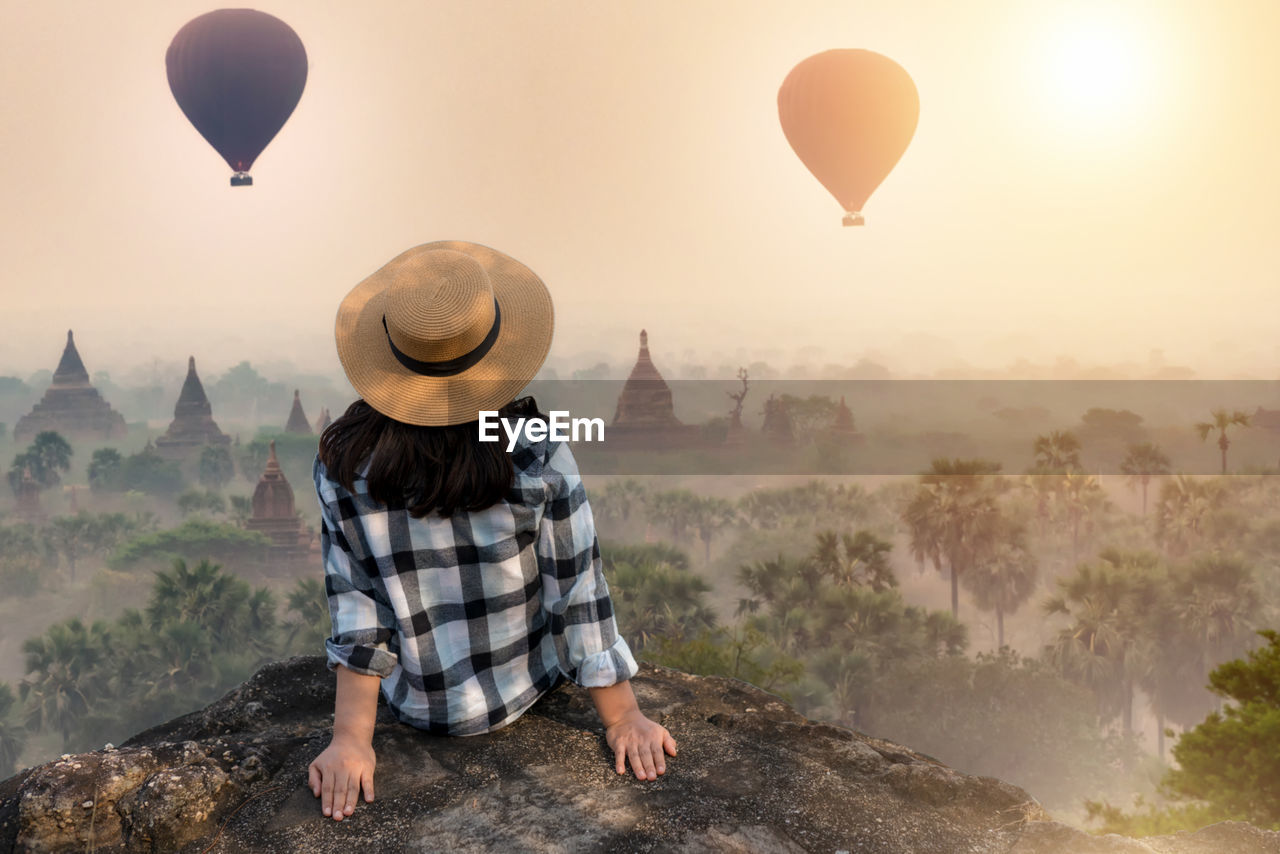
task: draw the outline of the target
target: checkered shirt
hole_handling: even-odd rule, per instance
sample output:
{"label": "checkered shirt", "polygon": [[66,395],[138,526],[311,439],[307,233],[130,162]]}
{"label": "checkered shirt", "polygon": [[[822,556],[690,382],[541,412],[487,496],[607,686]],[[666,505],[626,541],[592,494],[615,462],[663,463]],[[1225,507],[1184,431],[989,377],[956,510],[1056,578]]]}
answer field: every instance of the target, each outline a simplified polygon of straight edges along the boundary
{"label": "checkered shirt", "polygon": [[523,438],[511,453],[515,476],[506,498],[487,510],[413,518],[402,503],[392,507],[371,500],[364,477],[357,477],[351,492],[329,477],[318,457],[312,470],[322,515],[321,546],[333,635],[325,641],[329,669],[341,664],[357,673],[380,676],[386,702],[400,720],[436,734],[473,735],[497,729],[516,719],[563,676],[584,687],[608,686],[632,678],[639,669],[627,644],[617,630],[590,509],[571,449],[564,442],[527,442]]}

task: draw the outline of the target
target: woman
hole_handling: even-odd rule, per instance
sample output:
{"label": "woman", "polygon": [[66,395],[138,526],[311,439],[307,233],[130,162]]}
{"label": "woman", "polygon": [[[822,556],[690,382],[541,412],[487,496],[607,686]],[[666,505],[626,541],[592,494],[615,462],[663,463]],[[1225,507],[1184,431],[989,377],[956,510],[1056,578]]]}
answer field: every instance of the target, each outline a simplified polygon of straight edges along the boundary
{"label": "woman", "polygon": [[590,690],[621,775],[627,761],[638,779],[655,780],[677,747],[669,732],[640,713],[629,682],[638,669],[625,640],[618,634],[583,485],[568,444],[521,438],[509,453],[504,442],[479,442],[479,412],[499,410],[503,416],[541,417],[531,399],[511,400],[538,371],[550,346],[554,318],[549,293],[533,271],[502,253],[468,242],[444,242],[420,245],[395,258],[352,290],[338,308],[336,346],[344,371],[362,398],[323,432],[314,472],[322,519],[321,539],[333,633],[326,645],[329,666],[338,672],[333,740],[309,767],[310,784],[326,815],[338,821],[353,813],[360,791],[372,802],[375,759],[372,742],[379,687],[398,720],[436,734],[469,735],[492,731],[516,719],[564,677]]}

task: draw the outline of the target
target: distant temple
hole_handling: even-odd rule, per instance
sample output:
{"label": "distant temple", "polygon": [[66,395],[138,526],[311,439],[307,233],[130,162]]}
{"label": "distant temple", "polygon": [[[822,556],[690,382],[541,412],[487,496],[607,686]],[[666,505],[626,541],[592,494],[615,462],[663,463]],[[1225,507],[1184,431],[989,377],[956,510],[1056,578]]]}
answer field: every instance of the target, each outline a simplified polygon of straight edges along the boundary
{"label": "distant temple", "polygon": [[21,520],[30,524],[38,525],[44,522],[47,515],[41,503],[41,495],[42,487],[33,477],[29,466],[24,466],[21,477],[15,488],[15,513]]}
{"label": "distant temple", "polygon": [[248,530],[260,532],[272,540],[267,552],[268,571],[274,574],[284,574],[284,570],[304,564],[312,554],[312,533],[308,531],[296,514],[293,491],[284,474],[276,455],[275,442],[270,441],[267,463],[255,489],[252,499],[252,515],[245,526]]}
{"label": "distant temple", "polygon": [[285,432],[303,435],[312,435],[313,431],[301,405],[299,390],[295,389],[294,397],[289,417],[285,427]]}
{"label": "distant temple", "polygon": [[44,430],[54,430],[69,437],[111,439],[122,438],[128,433],[123,417],[112,409],[90,382],[90,377],[76,348],[71,331],[69,329],[64,351],[53,376],[52,383],[30,413],[20,419],[14,429],[14,438],[20,441],[32,438]]}
{"label": "distant temple", "polygon": [[315,426],[315,433],[318,434],[322,433],[332,422],[329,410],[325,406],[321,411],[320,415],[317,420]]}
{"label": "distant temple", "polygon": [[826,430],[830,436],[840,442],[851,442],[860,445],[865,439],[864,435],[857,431],[853,415],[842,396],[832,425]]}
{"label": "distant temple", "polygon": [[189,358],[188,371],[174,410],[174,418],[165,434],[155,440],[157,452],[165,458],[179,458],[206,445],[230,445],[230,438],[221,431],[213,419],[211,406],[196,371],[194,356]]}
{"label": "distant temple", "polygon": [[655,366],[649,354],[647,332],[641,329],[638,358],[619,396],[613,422],[605,432],[607,446],[667,446],[692,444],[697,441],[698,431],[696,426],[682,424],[675,416],[671,390]]}
{"label": "distant temple", "polygon": [[831,430],[838,433],[856,433],[856,429],[854,419],[851,411],[846,404],[844,396],[842,395]]}
{"label": "distant temple", "polygon": [[764,404],[763,413],[763,421],[761,431],[764,436],[776,444],[789,445],[794,443],[795,439],[793,427],[789,411],[785,403],[771,394]]}

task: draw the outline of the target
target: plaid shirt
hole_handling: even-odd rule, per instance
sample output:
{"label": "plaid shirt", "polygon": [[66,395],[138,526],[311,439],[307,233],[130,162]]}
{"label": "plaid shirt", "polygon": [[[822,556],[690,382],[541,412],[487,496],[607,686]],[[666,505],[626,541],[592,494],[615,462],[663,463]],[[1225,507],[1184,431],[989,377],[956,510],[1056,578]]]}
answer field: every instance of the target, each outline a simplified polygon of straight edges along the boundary
{"label": "plaid shirt", "polygon": [[363,477],[356,477],[353,493],[331,479],[317,457],[313,473],[322,514],[321,543],[333,631],[325,646],[330,670],[340,664],[358,673],[380,676],[387,703],[401,721],[437,734],[470,735],[494,730],[516,719],[564,675],[582,687],[605,687],[632,678],[638,669],[630,649],[617,630],[589,506],[572,452],[564,442],[528,443],[523,437],[511,454],[516,477],[505,499],[487,510],[413,518],[403,506],[388,507],[371,500]]}

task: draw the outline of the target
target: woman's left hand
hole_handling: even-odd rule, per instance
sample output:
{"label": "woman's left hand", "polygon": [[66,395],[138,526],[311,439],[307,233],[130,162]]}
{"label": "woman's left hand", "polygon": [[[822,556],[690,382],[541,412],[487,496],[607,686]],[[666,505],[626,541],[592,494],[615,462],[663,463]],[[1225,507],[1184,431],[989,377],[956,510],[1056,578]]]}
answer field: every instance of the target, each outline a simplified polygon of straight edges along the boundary
{"label": "woman's left hand", "polygon": [[608,746],[615,751],[617,774],[625,774],[625,763],[629,762],[637,779],[651,781],[665,773],[665,758],[664,751],[674,757],[677,749],[676,742],[666,728],[650,720],[637,710],[628,713],[605,729]]}

